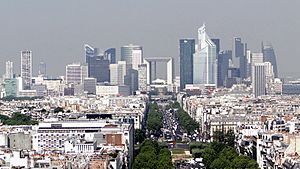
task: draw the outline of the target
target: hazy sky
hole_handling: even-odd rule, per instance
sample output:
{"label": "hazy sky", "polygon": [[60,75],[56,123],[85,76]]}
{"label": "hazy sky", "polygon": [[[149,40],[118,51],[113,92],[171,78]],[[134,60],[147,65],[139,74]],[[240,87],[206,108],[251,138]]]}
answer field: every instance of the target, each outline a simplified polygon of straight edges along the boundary
{"label": "hazy sky", "polygon": [[4,74],[5,61],[12,60],[15,64],[15,73],[20,71],[20,50],[29,49],[33,51],[33,60],[34,72],[36,72],[40,61],[46,62],[48,74],[55,76],[64,74],[66,64],[74,62],[84,62],[84,56],[83,44],[88,43],[95,47],[103,49],[114,47],[118,49],[123,45],[131,43],[142,45],[144,49],[144,56],[171,56],[178,59],[178,42],[180,38],[196,38],[198,27],[205,22],[207,27],[206,29],[210,36],[221,38],[221,49],[232,49],[232,38],[239,35],[252,51],[260,51],[261,40],[271,41],[277,55],[279,74],[300,74],[299,64],[300,60],[299,56],[300,14],[299,10],[300,0],[205,0],[84,0],[0,0],[0,64],[0,72]]}

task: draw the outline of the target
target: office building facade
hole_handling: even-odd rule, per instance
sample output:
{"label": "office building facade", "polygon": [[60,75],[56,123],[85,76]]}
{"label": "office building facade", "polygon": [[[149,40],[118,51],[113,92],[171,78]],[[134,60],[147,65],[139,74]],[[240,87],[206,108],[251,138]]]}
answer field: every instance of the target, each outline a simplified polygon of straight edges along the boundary
{"label": "office building facade", "polygon": [[14,74],[13,62],[9,61],[7,61],[5,65],[6,65],[6,70],[4,78],[7,79],[12,79]]}
{"label": "office building facade", "polygon": [[128,65],[128,69],[131,69],[138,70],[138,65],[142,64],[143,62],[143,50],[141,46],[134,45],[130,44],[131,45],[128,45],[121,47],[121,59],[122,61],[126,61],[127,65]]}
{"label": "office building facade", "polygon": [[205,29],[205,25],[204,25],[198,29],[198,43],[193,56],[193,84],[204,84],[217,85],[217,73],[216,50],[216,46],[211,40],[207,34]]}
{"label": "office building facade", "polygon": [[145,64],[141,64],[140,66],[139,64],[138,71],[138,90],[143,92],[147,91],[147,65]]}
{"label": "office building facade", "polygon": [[256,97],[261,96],[266,94],[266,75],[265,64],[263,63],[257,63],[253,65],[252,70],[252,81],[253,95]]}
{"label": "office building facade", "polygon": [[182,90],[184,89],[186,84],[193,84],[193,55],[195,52],[195,40],[193,39],[182,39],[179,41],[180,49],[180,89]]}
{"label": "office building facade", "polygon": [[218,55],[217,63],[218,67],[217,74],[217,86],[219,87],[223,87],[225,86],[225,82],[228,76],[229,62],[229,61],[232,56],[232,51],[228,50],[229,51],[221,51]]}
{"label": "office building facade", "polygon": [[272,64],[275,78],[279,77],[278,76],[277,64],[276,57],[273,47],[270,43],[262,43],[262,50],[264,62],[270,62]]}
{"label": "office building facade", "polygon": [[85,55],[86,61],[88,68],[88,77],[92,77],[97,79],[97,82],[101,83],[110,81],[109,66],[110,62],[109,60],[105,58],[104,53],[103,55],[99,55],[98,50],[97,48],[94,48],[89,45],[85,44],[84,47],[85,51]]}
{"label": "office building facade", "polygon": [[114,48],[111,48],[107,49],[104,53],[104,55],[105,59],[109,60],[110,64],[115,64],[116,62],[116,49]]}
{"label": "office building facade", "polygon": [[113,85],[124,85],[126,73],[126,62],[124,61],[118,61],[118,63],[116,64],[110,64],[110,83]]}
{"label": "office building facade", "polygon": [[78,63],[74,63],[72,64],[68,64],[66,67],[66,84],[83,84],[84,79],[88,77],[88,69],[87,65]]}
{"label": "office building facade", "polygon": [[84,88],[84,92],[88,93],[86,94],[91,94],[96,95],[96,79],[94,78],[85,78],[83,84]]}
{"label": "office building facade", "polygon": [[25,51],[21,51],[21,75],[23,82],[23,90],[30,90],[31,86],[32,70],[32,51],[26,50]]}

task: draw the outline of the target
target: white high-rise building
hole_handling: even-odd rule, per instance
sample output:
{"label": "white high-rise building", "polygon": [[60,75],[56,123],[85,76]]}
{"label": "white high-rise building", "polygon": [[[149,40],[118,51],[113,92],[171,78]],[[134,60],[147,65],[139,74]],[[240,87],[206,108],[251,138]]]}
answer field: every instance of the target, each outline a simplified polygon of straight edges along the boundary
{"label": "white high-rise building", "polygon": [[126,74],[126,62],[124,61],[118,61],[118,63],[116,64],[110,64],[110,83],[114,85],[124,85],[124,82]]}
{"label": "white high-rise building", "polygon": [[32,51],[26,50],[25,51],[21,51],[21,75],[23,82],[23,89],[26,90],[30,90],[31,86],[32,70]]}
{"label": "white high-rise building", "polygon": [[133,68],[131,69],[138,70],[138,65],[142,64],[143,62],[143,50],[141,46],[133,45],[132,44],[125,46],[121,47],[121,59],[122,61],[126,61],[127,65],[129,65],[128,69]]}
{"label": "white high-rise building", "polygon": [[196,84],[209,84],[216,85],[217,83],[217,72],[216,51],[216,45],[215,45],[207,34],[205,29],[205,25],[204,25],[198,29],[198,44],[196,45],[196,49],[194,54],[193,57],[193,83]]}
{"label": "white high-rise building", "polygon": [[78,63],[74,63],[66,66],[66,84],[83,84],[84,80],[84,79],[88,77],[88,69],[87,65]]}
{"label": "white high-rise building", "polygon": [[147,64],[141,64],[140,66],[139,64],[138,73],[138,87],[139,91],[145,91],[143,92],[147,91]]}
{"label": "white high-rise building", "polygon": [[12,79],[13,77],[14,72],[13,69],[13,62],[9,61],[7,61],[6,64],[6,68],[5,79]]}
{"label": "white high-rise building", "polygon": [[257,63],[253,65],[252,70],[252,83],[253,93],[255,97],[256,97],[267,94],[266,93],[266,67],[264,63]]}
{"label": "white high-rise building", "polygon": [[263,53],[252,53],[251,56],[251,62],[252,66],[257,63],[263,63],[264,62],[263,59]]}

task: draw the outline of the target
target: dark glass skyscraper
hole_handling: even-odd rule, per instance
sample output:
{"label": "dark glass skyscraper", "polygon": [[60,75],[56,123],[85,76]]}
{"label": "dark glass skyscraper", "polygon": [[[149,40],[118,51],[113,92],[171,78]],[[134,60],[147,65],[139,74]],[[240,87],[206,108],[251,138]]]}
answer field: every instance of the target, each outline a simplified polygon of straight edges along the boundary
{"label": "dark glass skyscraper", "polygon": [[94,48],[88,45],[84,45],[85,51],[86,62],[88,66],[88,77],[91,77],[96,78],[97,82],[108,82],[110,81],[110,77],[109,68],[110,61],[103,56],[104,55],[100,56],[99,57],[97,48]]}
{"label": "dark glass skyscraper", "polygon": [[220,39],[213,38],[215,39],[211,39],[212,41],[216,46],[216,51],[217,57],[220,51]]}
{"label": "dark glass skyscraper", "polygon": [[110,48],[108,49],[104,52],[104,56],[106,60],[107,58],[110,62],[110,64],[115,64],[116,62],[116,49],[114,48]]}
{"label": "dark glass skyscraper", "polygon": [[228,75],[229,61],[229,60],[232,56],[232,51],[230,50],[226,51],[221,51],[218,56],[217,62],[218,66],[217,73],[217,85],[218,87],[222,87],[225,86],[226,79]]}
{"label": "dark glass skyscraper", "polygon": [[232,57],[233,65],[234,68],[238,68],[240,73],[240,78],[243,79],[247,77],[247,62],[245,48],[246,48],[246,44],[242,43],[242,42],[241,38],[234,37],[233,49],[233,53]]}
{"label": "dark glass skyscraper", "polygon": [[277,67],[276,56],[273,48],[271,44],[269,43],[265,43],[265,45],[262,41],[262,51],[264,58],[264,62],[270,62],[272,64],[273,68],[274,76],[277,77],[278,77],[278,72]]}
{"label": "dark glass skyscraper", "polygon": [[179,44],[180,42],[180,88],[181,90],[184,89],[186,84],[193,84],[193,55],[195,52],[195,40],[193,39],[180,39]]}

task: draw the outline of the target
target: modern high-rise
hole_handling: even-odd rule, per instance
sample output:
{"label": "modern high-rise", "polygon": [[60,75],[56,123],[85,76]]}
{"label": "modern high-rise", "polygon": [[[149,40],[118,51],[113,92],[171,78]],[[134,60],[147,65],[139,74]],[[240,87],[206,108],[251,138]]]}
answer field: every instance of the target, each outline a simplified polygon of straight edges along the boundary
{"label": "modern high-rise", "polygon": [[16,79],[10,78],[12,79],[6,79],[4,80],[5,94],[7,96],[11,96],[15,97],[17,94],[17,79]]}
{"label": "modern high-rise", "polygon": [[216,50],[216,46],[211,40],[207,34],[205,29],[205,25],[204,25],[198,29],[198,43],[195,52],[193,56],[193,84],[204,84],[217,85],[217,73]]}
{"label": "modern high-rise", "polygon": [[259,63],[263,63],[264,61],[263,62],[264,58],[263,53],[259,53],[255,52],[256,53],[252,53],[251,56],[251,62],[252,66],[255,64]]}
{"label": "modern high-rise", "polygon": [[98,49],[96,48],[94,48],[89,45],[85,44],[84,47],[85,51],[85,55],[86,61],[88,68],[88,77],[93,77],[97,79],[97,82],[101,82],[100,83],[104,82],[108,82],[110,81],[109,66],[110,61],[109,60],[104,57],[106,56],[100,55],[98,53]]}
{"label": "modern high-rise", "polygon": [[87,94],[94,94],[95,96],[96,92],[96,79],[94,78],[86,78],[83,80],[84,92],[87,92]]}
{"label": "modern high-rise", "polygon": [[218,55],[220,51],[220,39],[216,38],[214,38],[210,40],[216,45],[216,54]]}
{"label": "modern high-rise", "polygon": [[138,87],[139,91],[145,92],[146,90],[147,92],[147,64],[141,64],[140,66],[139,64],[138,71]]}
{"label": "modern high-rise", "polygon": [[228,51],[221,51],[218,55],[217,63],[218,67],[217,74],[217,86],[219,87],[223,87],[225,86],[225,82],[228,75],[229,61],[232,56],[232,51],[230,50],[226,50]]}
{"label": "modern high-rise", "polygon": [[279,77],[278,76],[277,64],[276,60],[276,56],[273,48],[271,43],[263,43],[262,41],[262,51],[264,58],[264,62],[270,62],[272,64],[275,78]]}
{"label": "modern high-rise", "polygon": [[46,75],[46,63],[44,62],[40,62],[38,68],[38,75],[45,77]]}
{"label": "modern high-rise", "polygon": [[74,63],[72,64],[68,64],[66,67],[66,84],[75,84],[73,85],[79,84],[83,84],[84,80],[84,79],[88,77],[88,69],[87,65],[85,65],[78,63]]}
{"label": "modern high-rise", "polygon": [[130,44],[131,45],[122,46],[121,49],[121,59],[122,61],[126,61],[127,65],[128,65],[128,69],[133,68],[131,69],[138,70],[138,65],[142,64],[143,62],[143,50],[141,46],[134,45]]}
{"label": "modern high-rise", "polygon": [[193,55],[195,52],[195,40],[193,39],[181,39],[179,40],[180,56],[180,89],[182,90],[184,89],[186,84],[193,84]]}
{"label": "modern high-rise", "polygon": [[26,50],[25,51],[21,51],[21,77],[23,81],[23,90],[30,90],[31,86],[32,70],[32,51]]}
{"label": "modern high-rise", "polygon": [[13,63],[14,62],[8,61],[6,62],[6,66],[5,79],[12,79],[14,74]]}
{"label": "modern high-rise", "polygon": [[238,68],[240,72],[240,78],[244,79],[245,78],[247,77],[247,64],[246,51],[247,45],[243,43],[242,42],[241,38],[237,37],[235,37],[233,43],[233,51],[232,60],[233,66],[234,68]]}
{"label": "modern high-rise", "polygon": [[115,64],[116,62],[116,49],[114,48],[111,48],[107,49],[104,53],[105,60],[106,59],[110,61],[110,64]]}
{"label": "modern high-rise", "polygon": [[261,96],[266,94],[266,75],[265,64],[263,63],[255,63],[252,68],[252,83],[253,93],[255,97]]}
{"label": "modern high-rise", "polygon": [[124,85],[126,73],[126,62],[124,61],[118,61],[118,63],[114,64],[110,64],[110,83],[113,85]]}

